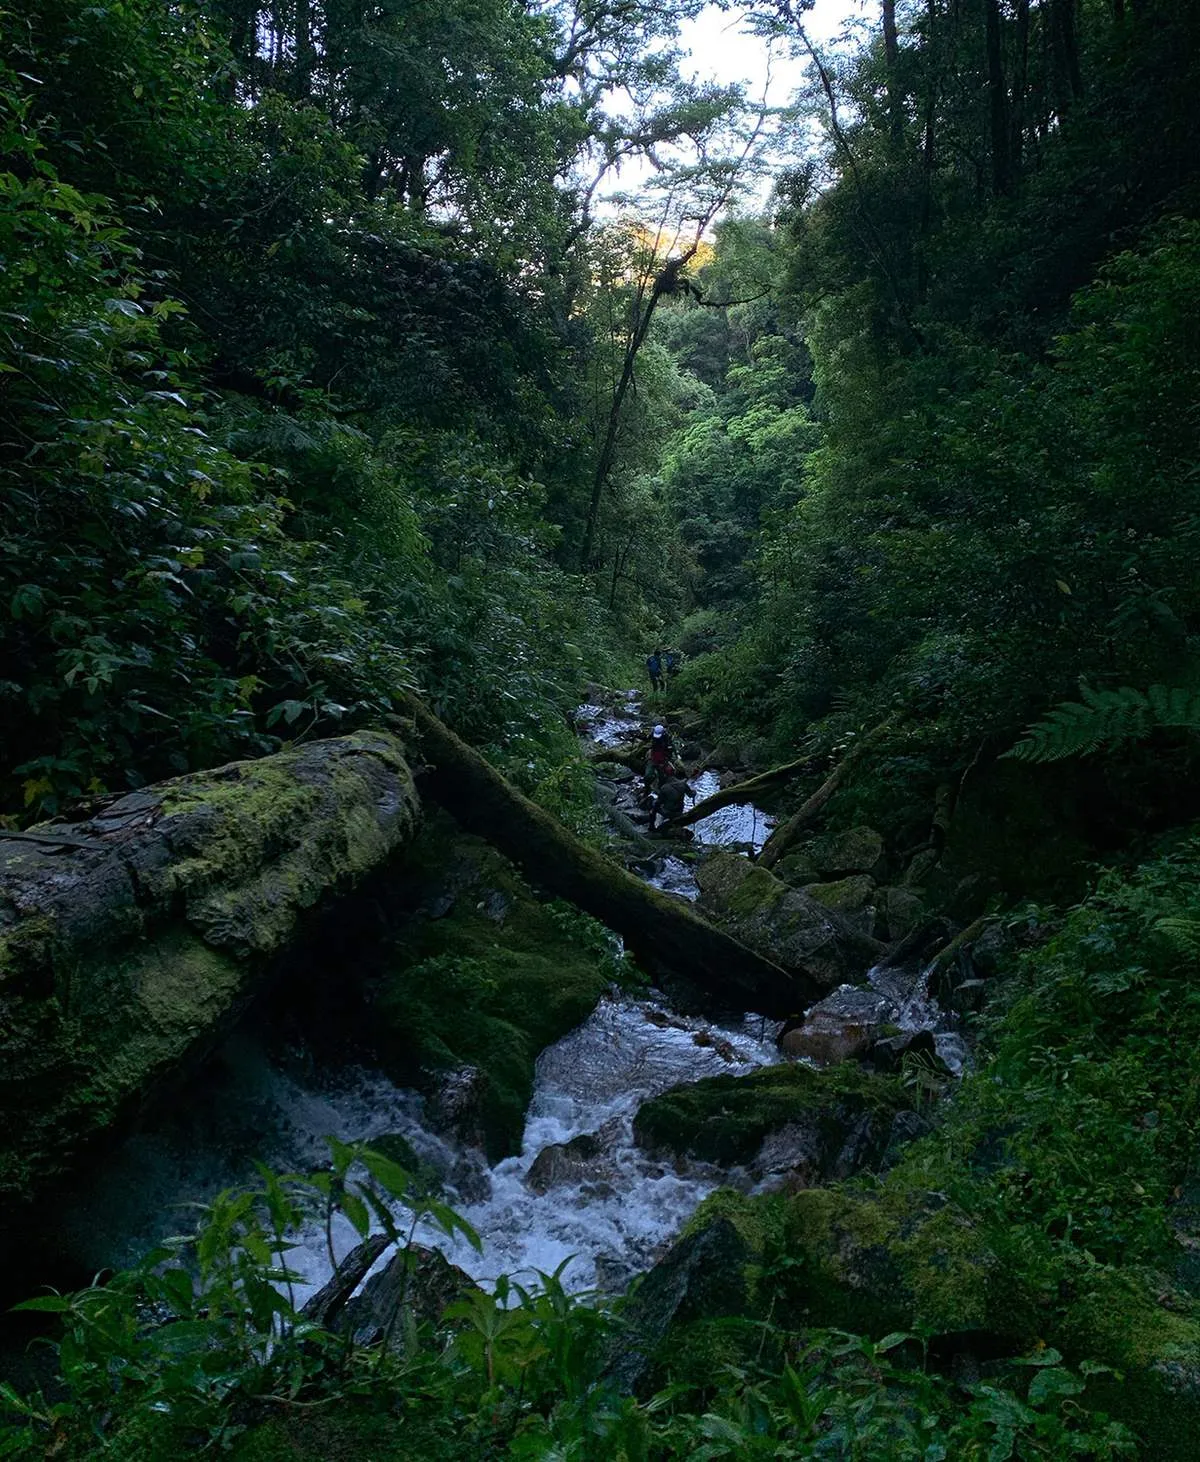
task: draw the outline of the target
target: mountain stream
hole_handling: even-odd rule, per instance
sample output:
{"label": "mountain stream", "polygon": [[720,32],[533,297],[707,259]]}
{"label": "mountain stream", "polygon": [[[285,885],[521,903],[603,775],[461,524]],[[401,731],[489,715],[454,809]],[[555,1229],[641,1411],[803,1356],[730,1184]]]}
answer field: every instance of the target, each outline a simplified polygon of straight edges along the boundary
{"label": "mountain stream", "polygon": [[[130,1263],[165,1234],[191,1226],[179,1207],[206,1202],[223,1188],[252,1178],[255,1158],[281,1170],[320,1166],[328,1160],[327,1134],[352,1142],[399,1134],[442,1180],[446,1198],[482,1237],[482,1253],[427,1226],[416,1229],[417,1241],[438,1248],[479,1283],[490,1286],[502,1272],[525,1282],[562,1265],[568,1288],[616,1290],[653,1264],[706,1194],[730,1180],[751,1186],[748,1177],[702,1164],[673,1165],[654,1160],[633,1145],[632,1120],[641,1102],[673,1086],[722,1073],[742,1074],[780,1059],[775,1043],[779,1026],[753,1014],[724,1024],[676,1013],[660,995],[634,1000],[613,993],[579,1027],[540,1055],[520,1153],[488,1168],[479,1152],[450,1144],[427,1125],[422,1097],[363,1067],[324,1071],[248,1026],[231,1040],[195,1086],[195,1095],[126,1141],[63,1215],[63,1242],[77,1262],[93,1269]],[[872,970],[867,987],[843,987],[828,1000],[830,1016],[862,1019],[862,1001],[903,1029],[936,1029],[939,1055],[957,1070],[964,1052],[947,1019],[910,972]],[[752,805],[733,805],[695,825],[693,847],[760,848],[772,820]],[[644,730],[639,697],[629,691],[611,708],[581,706],[578,716],[593,741],[609,747],[626,742]],[[638,866],[651,883],[685,899],[697,896],[686,844],[665,843]],[[324,1283],[331,1273],[324,1231],[314,1224],[290,1259],[303,1278],[297,1298]],[[586,1163],[555,1172],[546,1151],[585,1134],[596,1136]],[[692,780],[699,799],[718,789],[717,773],[706,770]],[[357,1240],[344,1219],[332,1237],[339,1257]],[[631,782],[615,789],[620,802],[635,806]]]}

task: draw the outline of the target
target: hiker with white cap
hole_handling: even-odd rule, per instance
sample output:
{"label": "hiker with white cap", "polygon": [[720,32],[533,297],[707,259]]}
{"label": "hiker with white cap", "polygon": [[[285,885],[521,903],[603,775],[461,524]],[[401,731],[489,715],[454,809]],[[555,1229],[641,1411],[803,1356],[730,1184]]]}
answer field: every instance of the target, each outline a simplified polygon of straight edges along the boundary
{"label": "hiker with white cap", "polygon": [[648,795],[669,778],[675,776],[674,759],[674,749],[669,735],[663,725],[659,724],[654,726],[646,764],[645,777],[645,788]]}

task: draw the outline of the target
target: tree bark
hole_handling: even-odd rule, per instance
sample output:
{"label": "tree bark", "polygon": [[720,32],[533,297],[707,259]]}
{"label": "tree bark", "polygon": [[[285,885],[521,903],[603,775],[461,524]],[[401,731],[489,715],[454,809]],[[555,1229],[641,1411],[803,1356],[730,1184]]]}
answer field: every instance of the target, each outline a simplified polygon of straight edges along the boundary
{"label": "tree bark", "polygon": [[1016,69],[1013,86],[1010,120],[1011,137],[1010,146],[1011,163],[1014,174],[1020,175],[1023,160],[1025,105],[1028,82],[1028,52],[1030,25],[1030,0],[1017,0],[1016,21],[1017,54]]}
{"label": "tree bark", "polygon": [[999,0],[985,0],[985,27],[993,188],[996,194],[1005,194],[1010,190],[1011,183],[1008,93],[1003,68],[1002,45]]}
{"label": "tree bark", "polygon": [[674,261],[662,270],[654,280],[649,299],[636,324],[625,350],[621,374],[612,399],[601,450],[595,471],[579,560],[580,572],[587,572],[597,526],[602,495],[611,473],[618,443],[623,405],[634,377],[637,357],[648,334],[656,306],[663,293],[668,291],[674,279],[696,253],[698,244],[687,251],[681,263]]}
{"label": "tree bark", "polygon": [[929,284],[928,243],[931,230],[938,86],[935,79],[934,64],[934,40],[936,29],[936,0],[927,0],[926,67],[926,93],[924,101],[924,117],[921,164],[922,178],[920,221],[916,263],[916,285],[918,303],[924,303],[927,297]]}
{"label": "tree bark", "polygon": [[898,147],[902,140],[903,130],[903,117],[898,73],[899,61],[899,48],[896,18],[896,0],[882,0],[882,19],[885,50],[887,83],[887,98],[890,139],[893,145]]}
{"label": "tree bark", "polygon": [[857,760],[890,726],[891,722],[885,722],[863,737],[848,753],[820,787],[787,822],[777,827],[765,844],[757,860],[760,865],[770,870],[794,843],[800,833],[826,805]]}
{"label": "tree bark", "polygon": [[522,868],[538,885],[584,909],[623,937],[635,957],[652,975],[665,970],[693,982],[725,1003],[769,1015],[785,1015],[820,998],[818,985],[803,971],[786,971],[707,923],[687,907],[643,883],[589,847],[506,782],[479,754],[456,736],[414,696],[406,696],[403,707],[415,723],[430,770],[423,779],[423,790],[452,814],[463,827],[485,838]]}

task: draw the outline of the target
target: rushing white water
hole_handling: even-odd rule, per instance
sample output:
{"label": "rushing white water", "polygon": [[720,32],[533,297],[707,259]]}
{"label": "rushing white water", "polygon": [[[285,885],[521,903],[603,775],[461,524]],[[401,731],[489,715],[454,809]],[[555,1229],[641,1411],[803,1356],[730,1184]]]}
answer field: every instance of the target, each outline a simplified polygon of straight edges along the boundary
{"label": "rushing white water", "polygon": [[[95,1267],[132,1261],[168,1232],[193,1226],[194,1215],[176,1218],[173,1209],[206,1201],[223,1187],[251,1180],[254,1157],[279,1170],[321,1167],[328,1162],[327,1135],[352,1143],[400,1135],[441,1178],[447,1200],[480,1234],[482,1252],[425,1224],[415,1231],[417,1241],[435,1247],[482,1285],[492,1285],[502,1273],[526,1282],[561,1267],[569,1289],[621,1289],[634,1274],[649,1268],[704,1197],[729,1176],[710,1165],[657,1163],[634,1147],[631,1124],[639,1104],[675,1085],[723,1073],[742,1074],[779,1060],[775,1027],[755,1016],[730,1026],[677,1015],[658,1000],[604,999],[586,1022],[540,1055],[520,1153],[488,1169],[480,1154],[447,1141],[428,1126],[423,1099],[376,1072],[350,1066],[333,1073],[312,1071],[300,1052],[270,1057],[248,1032],[233,1039],[207,1074],[201,1099],[127,1142],[64,1220],[64,1238],[74,1255]],[[870,1015],[906,1030],[932,1029],[939,1054],[952,1070],[960,1070],[965,1052],[951,1020],[929,996],[927,977],[879,966],[870,972],[868,987],[843,987],[821,1004],[850,1023]],[[773,820],[749,804],[735,804],[694,825],[698,845],[759,849]],[[628,691],[613,706],[583,705],[576,715],[594,741],[612,746],[644,731],[637,691]],[[300,1299],[328,1279],[331,1267],[323,1229],[314,1223],[289,1261],[303,1277]],[[698,892],[690,863],[665,849],[648,882],[691,900]],[[548,1176],[542,1153],[585,1135],[596,1136],[588,1155]],[[344,1219],[334,1227],[335,1253],[342,1258],[358,1239]],[[705,771],[692,781],[700,799],[718,790],[718,774]]]}
{"label": "rushing white water", "polygon": [[[479,1283],[490,1286],[501,1273],[529,1282],[537,1271],[552,1272],[568,1260],[563,1278],[570,1289],[616,1288],[650,1265],[702,1199],[725,1179],[721,1170],[695,1163],[679,1170],[649,1158],[633,1145],[632,1120],[640,1103],[670,1087],[725,1072],[742,1073],[779,1059],[774,1043],[775,1027],[757,1018],[732,1026],[674,1015],[660,1002],[605,998],[587,1021],[540,1056],[520,1154],[461,1179],[463,1192],[456,1191],[453,1151],[423,1127],[419,1103],[403,1109],[393,1103],[392,1130],[401,1132],[426,1159],[450,1174],[446,1196],[483,1239],[483,1253],[425,1223],[416,1229],[417,1242],[436,1247]],[[539,1193],[526,1181],[537,1157],[547,1148],[584,1134],[599,1134],[599,1150],[566,1179]],[[311,1289],[329,1277],[329,1261],[322,1232],[314,1225],[290,1260]],[[334,1235],[339,1258],[357,1241],[348,1223],[341,1222]],[[406,1223],[409,1215],[397,1205],[396,1214]],[[340,1117],[345,1120],[345,1101],[339,1100]]]}
{"label": "rushing white water", "polygon": [[576,725],[587,740],[601,746],[616,746],[635,738],[643,731],[639,693],[632,689],[615,693],[619,699],[615,706],[586,703],[576,707],[574,714]]}
{"label": "rushing white water", "polygon": [[957,1017],[941,1007],[929,992],[930,970],[918,971],[881,965],[868,970],[865,985],[841,985],[810,1011],[810,1016],[818,1014],[824,1019],[844,1019],[847,1023],[888,1024],[907,1034],[928,1030],[933,1033],[936,1053],[952,1074],[960,1075],[969,1059],[968,1049],[959,1029]]}

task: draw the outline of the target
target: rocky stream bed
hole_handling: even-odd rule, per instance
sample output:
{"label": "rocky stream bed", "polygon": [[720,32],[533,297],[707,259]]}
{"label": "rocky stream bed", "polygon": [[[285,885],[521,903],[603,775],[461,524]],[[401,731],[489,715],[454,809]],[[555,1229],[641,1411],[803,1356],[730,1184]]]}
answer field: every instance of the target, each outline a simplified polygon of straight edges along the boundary
{"label": "rocky stream bed", "polygon": [[[351,1059],[333,1067],[254,1018],[232,1037],[183,1094],[120,1146],[65,1205],[60,1242],[84,1270],[126,1263],[185,1220],[180,1210],[251,1176],[256,1157],[282,1170],[323,1164],[326,1136],[404,1145],[481,1237],[482,1253],[425,1225],[415,1235],[485,1287],[503,1273],[523,1279],[562,1268],[568,1289],[617,1291],[660,1259],[704,1197],[722,1185],[749,1193],[842,1175],[879,1162],[923,1127],[910,1102],[876,1099],[873,1068],[854,1065],[865,1086],[842,1080],[833,1096],[805,1085],[805,1074],[855,1055],[886,1073],[913,1043],[941,1073],[960,1070],[966,1054],[953,1017],[931,998],[920,970],[874,966],[850,984],[830,978],[828,993],[802,1022],[773,1020],[749,1011],[704,1014],[653,989],[639,995],[612,989],[582,1023],[540,1053],[518,1152],[490,1163],[469,1131],[445,1114],[470,1096],[470,1066],[445,1074],[440,1090],[420,1092]],[[646,836],[635,774],[614,764],[598,771],[598,799],[616,814],[616,831],[635,831],[624,847],[631,867],[653,885],[682,899],[721,907],[720,891],[703,893],[705,858],[737,858],[761,848],[774,819],[752,804],[732,804],[696,824],[687,838]],[[627,746],[649,729],[636,692],[622,692],[578,708],[576,724],[594,749]],[[327,1236],[315,1223],[291,1259],[311,1293],[331,1277]],[[700,800],[717,790],[722,774],[700,765],[691,778]],[[344,1220],[332,1237],[339,1258],[357,1238]],[[730,1127],[729,1104],[746,1110]]]}

